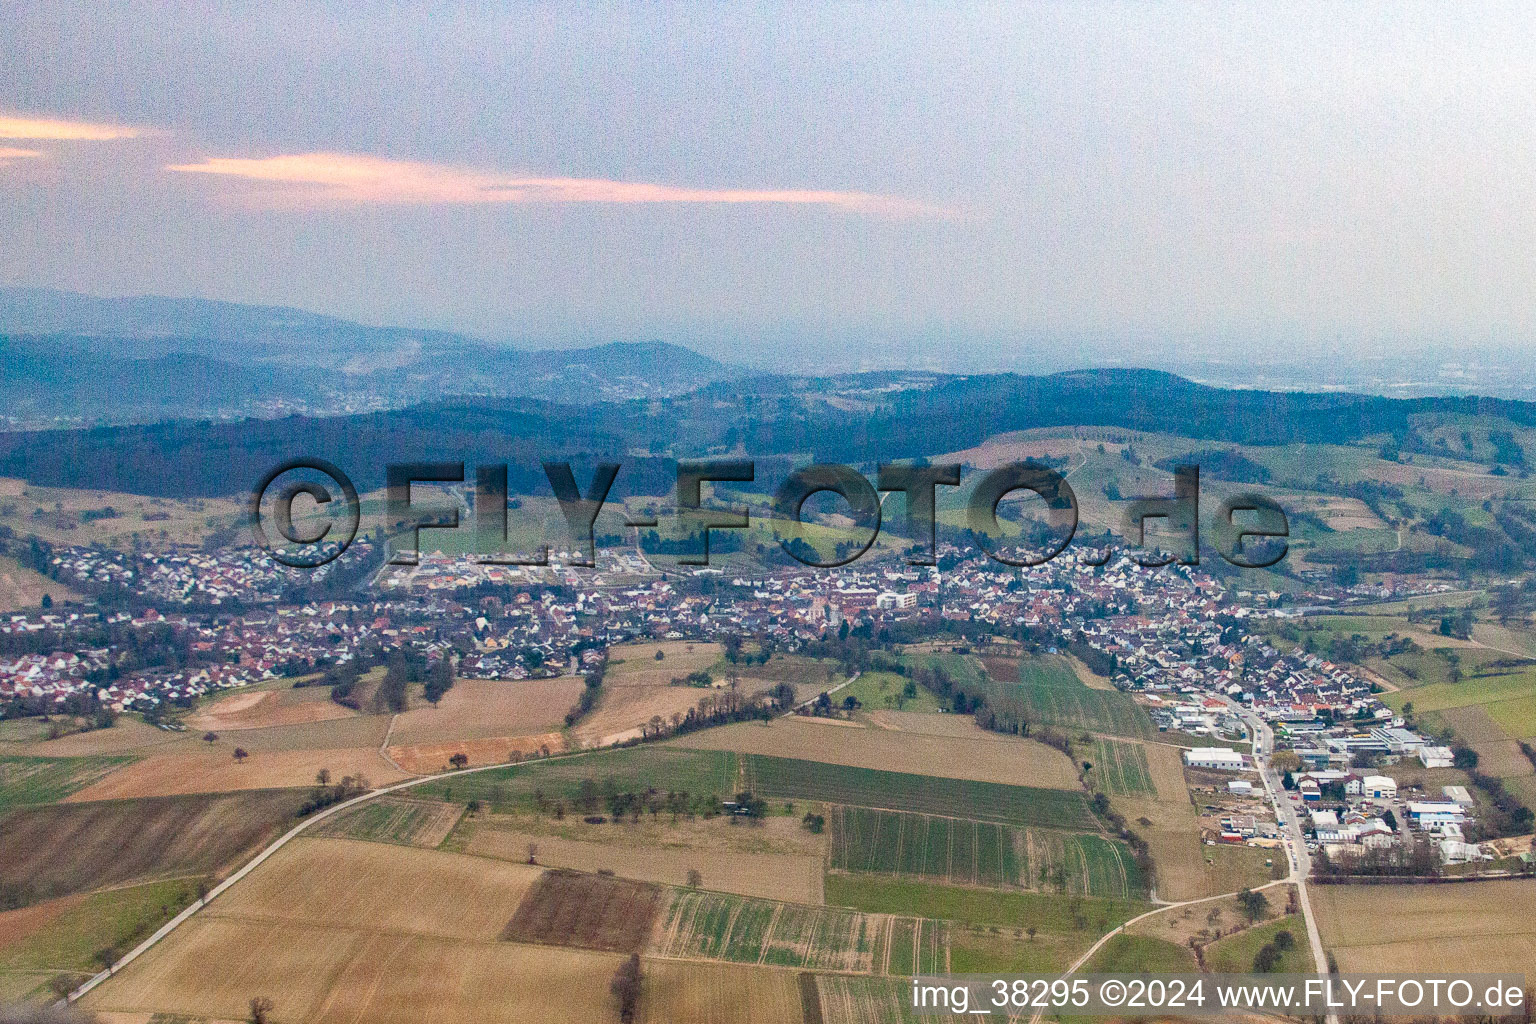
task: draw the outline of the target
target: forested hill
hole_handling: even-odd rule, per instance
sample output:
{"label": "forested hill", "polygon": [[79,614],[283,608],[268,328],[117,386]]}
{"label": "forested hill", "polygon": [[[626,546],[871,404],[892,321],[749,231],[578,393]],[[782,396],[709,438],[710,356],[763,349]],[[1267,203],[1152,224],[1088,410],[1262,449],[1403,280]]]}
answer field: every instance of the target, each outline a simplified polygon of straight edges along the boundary
{"label": "forested hill", "polygon": [[1536,424],[1536,403],[1473,397],[1390,398],[1342,393],[1276,392],[1208,387],[1162,371],[1102,369],[1037,376],[1006,374],[949,379],[928,390],[896,392],[873,414],[771,420],[761,423],[746,443],[749,450],[814,451],[821,460],[847,462],[904,457],[965,449],[992,435],[1037,427],[1092,425],[1151,431],[1236,444],[1347,443],[1376,435],[1407,436],[1414,416],[1429,413],[1497,416],[1521,425]]}
{"label": "forested hill", "polygon": [[[366,415],[252,420],[222,424],[171,422],[158,425],[0,434],[0,476],[21,477],[40,485],[96,488],[173,496],[239,494],[278,461],[301,455],[329,458],[353,474],[360,488],[379,486],[386,463],[410,460],[511,462],[513,489],[535,485],[543,458],[614,459],[627,463],[626,486],[642,494],[669,490],[673,458],[744,452],[753,457],[864,463],[932,455],[968,448],[997,433],[1045,426],[1086,425],[1162,432],[1211,442],[1257,445],[1355,442],[1369,437],[1400,444],[1411,437],[1415,416],[1481,415],[1521,426],[1536,424],[1536,404],[1474,397],[1397,399],[1345,394],[1282,393],[1206,387],[1169,374],[1142,370],[1095,370],[1034,377],[1013,374],[934,378],[860,402],[834,401],[827,381],[781,378],[718,384],[672,399],[570,406],[544,401],[492,399],[432,404]],[[839,378],[838,395],[858,394],[858,379]]]}

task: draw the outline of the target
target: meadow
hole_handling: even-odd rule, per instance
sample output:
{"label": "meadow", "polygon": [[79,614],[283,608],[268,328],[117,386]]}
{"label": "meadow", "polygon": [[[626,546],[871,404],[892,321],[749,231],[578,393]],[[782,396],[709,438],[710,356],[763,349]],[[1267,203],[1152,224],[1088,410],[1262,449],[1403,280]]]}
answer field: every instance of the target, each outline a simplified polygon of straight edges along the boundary
{"label": "meadow", "polygon": [[1102,896],[1129,897],[1144,895],[1145,887],[1130,851],[1121,843],[1096,834],[1077,834],[1037,828],[1019,828],[988,822],[834,805],[827,810],[831,866],[835,870],[881,874],[920,876],[951,884],[1012,887]]}

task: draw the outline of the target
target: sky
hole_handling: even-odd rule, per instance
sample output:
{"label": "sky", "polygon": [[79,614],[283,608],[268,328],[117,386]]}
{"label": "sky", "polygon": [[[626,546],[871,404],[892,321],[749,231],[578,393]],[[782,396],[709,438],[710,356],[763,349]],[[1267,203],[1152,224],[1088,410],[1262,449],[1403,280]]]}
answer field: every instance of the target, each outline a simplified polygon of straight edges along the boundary
{"label": "sky", "polygon": [[831,363],[967,369],[1011,365],[1045,350],[1123,359],[1178,350],[1241,363],[1308,351],[1323,356],[1528,347],[1536,318],[1536,13],[1533,5],[1079,4],[452,4],[435,6],[263,2],[237,14],[214,4],[9,2],[0,54],[0,285],[57,287],[101,295],[158,294],[295,306],[369,323],[435,326],[534,346],[659,337],[759,365]]}

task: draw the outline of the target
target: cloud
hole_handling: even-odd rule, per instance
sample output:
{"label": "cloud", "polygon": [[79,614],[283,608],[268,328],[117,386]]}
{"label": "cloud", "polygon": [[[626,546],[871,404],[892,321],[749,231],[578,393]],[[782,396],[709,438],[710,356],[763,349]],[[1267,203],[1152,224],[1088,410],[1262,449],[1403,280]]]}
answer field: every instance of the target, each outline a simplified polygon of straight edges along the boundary
{"label": "cloud", "polygon": [[713,189],[640,182],[558,177],[520,177],[432,164],[335,153],[310,153],[260,158],[211,158],[195,164],[170,165],[168,171],[214,175],[294,187],[329,200],[369,204],[599,203],[622,204],[774,204],[829,207],[895,216],[941,216],[947,211],[917,201],[858,192],[802,189]]}
{"label": "cloud", "polygon": [[15,139],[69,141],[101,141],[139,137],[140,130],[132,127],[0,114],[0,139]]}
{"label": "cloud", "polygon": [[21,159],[37,158],[43,156],[40,151],[34,150],[0,146],[0,167],[6,167],[15,160]]}

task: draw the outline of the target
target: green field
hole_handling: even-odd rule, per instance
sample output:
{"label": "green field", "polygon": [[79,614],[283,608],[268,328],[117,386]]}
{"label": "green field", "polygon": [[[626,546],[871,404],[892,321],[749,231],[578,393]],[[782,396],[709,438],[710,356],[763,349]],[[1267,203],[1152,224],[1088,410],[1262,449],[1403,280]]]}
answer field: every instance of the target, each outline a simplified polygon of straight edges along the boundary
{"label": "green field", "polygon": [[98,951],[110,948],[122,955],[197,898],[197,884],[195,879],[177,879],[100,892],[86,897],[40,929],[0,951],[0,977],[16,975],[49,977],[60,973],[86,975],[101,970],[96,958]]}
{"label": "green field", "polygon": [[983,821],[1095,831],[1101,827],[1082,792],[1051,790],[883,771],[758,755],[742,755],[747,788],[762,795],[943,815],[953,815]]}
{"label": "green field", "polygon": [[1138,743],[1119,741],[1097,736],[1087,755],[1094,765],[1090,776],[1097,787],[1112,796],[1155,796],[1155,790],[1144,748]]}
{"label": "green field", "polygon": [[1136,897],[1144,894],[1145,886],[1130,851],[1121,843],[1096,834],[1078,834],[1038,828],[1017,828],[990,822],[834,805],[828,811],[830,865],[834,870],[924,877],[952,884],[1012,887],[1111,897]]}
{"label": "green field", "polygon": [[1142,974],[1195,973],[1199,970],[1192,952],[1187,948],[1165,940],[1147,936],[1127,935],[1122,933],[1111,938],[1089,961],[1082,969],[1083,973],[1127,973]]}
{"label": "green field", "polygon": [[1145,711],[1128,695],[1117,691],[1092,689],[1083,684],[1064,658],[1046,655],[1027,658],[1022,662],[1019,682],[993,680],[988,687],[988,698],[1005,706],[1010,701],[1020,702],[1031,722],[1058,727],[1075,733],[1081,731],[1133,738],[1149,738],[1155,734],[1155,729]]}
{"label": "green field", "polygon": [[572,800],[584,779],[602,785],[609,781],[621,791],[643,791],[651,787],[661,792],[686,792],[696,796],[714,793],[724,799],[738,791],[738,757],[735,753],[648,745],[514,765],[424,784],[411,792],[422,799],[465,803],[474,798],[493,811],[510,811],[529,807],[538,791],[550,799]]}
{"label": "green field", "polygon": [[1252,971],[1254,958],[1262,946],[1270,942],[1279,931],[1290,931],[1296,945],[1284,953],[1275,970],[1282,973],[1309,973],[1316,969],[1309,950],[1305,923],[1300,916],[1288,916],[1250,928],[1212,943],[1205,952],[1208,967],[1211,971],[1222,973],[1247,973]]}
{"label": "green field", "polygon": [[1444,709],[1479,704],[1489,706],[1489,714],[1494,715],[1494,706],[1502,702],[1526,700],[1536,696],[1536,675],[1525,673],[1479,677],[1469,676],[1456,683],[1436,683],[1380,695],[1380,699],[1394,709],[1400,711],[1405,703],[1412,702],[1416,715]]}
{"label": "green field", "polygon": [[1536,694],[1529,696],[1490,703],[1485,706],[1488,715],[1511,737],[1529,741],[1536,740]]}
{"label": "green field", "polygon": [[924,668],[941,671],[961,689],[970,692],[982,692],[987,684],[987,677],[974,659],[960,654],[931,652],[906,653],[900,658],[910,671]]}
{"label": "green field", "polygon": [[98,781],[114,770],[133,761],[133,756],[102,756],[53,758],[42,757],[0,756],[0,810],[26,805],[54,803]]}
{"label": "green field", "polygon": [[1021,929],[1033,926],[1045,934],[1102,934],[1113,927],[1152,908],[1150,904],[1134,900],[969,888],[865,875],[832,874],[826,878],[826,899],[829,905],[844,906],[870,913],[913,915],[974,925]]}
{"label": "green field", "polygon": [[859,678],[833,695],[839,703],[849,696],[855,697],[866,711],[885,709],[936,713],[942,710],[938,698],[929,690],[920,686],[915,686],[915,695],[909,698],[904,695],[904,688],[909,680],[894,673],[873,671],[861,674]]}
{"label": "green field", "polygon": [[947,967],[947,938],[942,923],[905,916],[871,915],[845,909],[781,903],[717,893],[675,891],[664,913],[651,952],[657,956],[725,961],[796,968],[902,974],[942,972]]}

